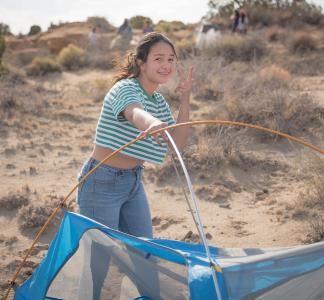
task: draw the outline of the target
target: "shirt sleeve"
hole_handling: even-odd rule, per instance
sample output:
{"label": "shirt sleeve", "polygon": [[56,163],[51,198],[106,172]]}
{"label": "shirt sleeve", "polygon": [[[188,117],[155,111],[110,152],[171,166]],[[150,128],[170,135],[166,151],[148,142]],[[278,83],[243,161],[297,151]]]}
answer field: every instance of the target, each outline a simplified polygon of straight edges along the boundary
{"label": "shirt sleeve", "polygon": [[161,121],[165,122],[169,125],[172,125],[176,123],[174,119],[170,108],[168,104],[162,95],[160,93],[160,103],[159,107],[160,111],[162,118],[161,116]]}
{"label": "shirt sleeve", "polygon": [[127,120],[121,114],[125,109],[125,108],[131,104],[136,103],[142,105],[140,98],[140,96],[136,87],[131,84],[125,84],[118,88],[115,95],[113,95],[115,96],[110,98],[110,102],[114,116],[119,121],[123,121]]}

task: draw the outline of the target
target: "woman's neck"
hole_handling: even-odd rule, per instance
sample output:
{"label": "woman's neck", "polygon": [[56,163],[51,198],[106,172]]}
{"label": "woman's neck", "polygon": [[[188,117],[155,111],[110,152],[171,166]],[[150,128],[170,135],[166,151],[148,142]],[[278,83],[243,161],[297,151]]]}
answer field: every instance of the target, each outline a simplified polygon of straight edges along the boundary
{"label": "woman's neck", "polygon": [[155,91],[158,87],[158,84],[152,82],[145,77],[140,75],[139,74],[138,79],[139,81],[142,86],[148,94],[148,95],[152,96]]}

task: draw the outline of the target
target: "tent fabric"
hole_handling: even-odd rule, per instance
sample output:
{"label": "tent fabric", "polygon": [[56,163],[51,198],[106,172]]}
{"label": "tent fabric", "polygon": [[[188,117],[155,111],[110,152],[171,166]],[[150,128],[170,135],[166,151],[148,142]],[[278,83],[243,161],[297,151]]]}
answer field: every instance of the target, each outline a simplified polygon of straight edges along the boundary
{"label": "tent fabric", "polygon": [[[88,262],[91,252],[91,245],[96,242],[103,247],[104,251],[102,257],[96,257],[99,268],[107,255],[112,258],[109,262],[109,271],[102,292],[106,293],[104,299],[161,299],[217,299],[216,293],[212,278],[213,269],[209,265],[203,246],[198,244],[190,244],[177,241],[137,238],[111,229],[103,225],[78,214],[66,212],[58,232],[50,246],[47,255],[30,278],[16,289],[14,300],[29,299],[82,299],[88,292],[87,299],[91,299],[93,290],[92,277]],[[216,273],[223,300],[242,299],[306,299],[315,300],[324,299],[324,242],[293,247],[263,249],[259,248],[239,249],[210,247],[210,251],[213,259],[221,268],[223,272]],[[117,284],[118,278],[121,282]]]}

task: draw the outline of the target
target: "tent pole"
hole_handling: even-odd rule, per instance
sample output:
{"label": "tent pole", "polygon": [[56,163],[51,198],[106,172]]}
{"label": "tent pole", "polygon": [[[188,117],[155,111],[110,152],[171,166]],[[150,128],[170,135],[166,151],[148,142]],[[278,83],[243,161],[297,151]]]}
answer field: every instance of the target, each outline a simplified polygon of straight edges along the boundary
{"label": "tent pole", "polygon": [[198,231],[206,252],[207,257],[209,261],[212,272],[212,276],[217,296],[218,300],[222,300],[222,298],[219,285],[217,279],[216,274],[216,270],[215,270],[218,266],[220,270],[220,268],[212,259],[210,251],[205,235],[200,215],[199,211],[198,202],[198,201],[193,190],[192,184],[188,173],[180,153],[173,139],[167,130],[165,130],[165,132],[176,154],[183,169],[184,174],[187,182],[191,197],[192,202],[194,206],[193,215],[198,226]]}

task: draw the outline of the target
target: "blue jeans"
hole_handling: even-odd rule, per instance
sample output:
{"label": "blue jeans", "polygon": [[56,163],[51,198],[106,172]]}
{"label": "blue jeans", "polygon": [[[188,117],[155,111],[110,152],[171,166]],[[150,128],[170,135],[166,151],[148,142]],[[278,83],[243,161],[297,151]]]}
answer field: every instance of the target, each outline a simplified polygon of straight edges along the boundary
{"label": "blue jeans", "polygon": [[[87,179],[78,189],[77,199],[80,209],[80,213],[109,227],[135,236],[153,238],[151,216],[145,192],[142,181],[143,166],[139,166],[133,169],[117,169],[106,165],[102,165],[91,175]],[[110,258],[106,253],[104,247],[93,241],[91,247],[90,269],[91,269],[93,285],[93,294],[92,299],[100,299],[100,295],[103,284],[108,271]],[[78,177],[79,181],[84,176],[98,164],[97,160],[90,158],[84,165]],[[103,258],[98,261],[98,257]],[[81,286],[82,284],[82,275],[81,277]]]}
{"label": "blue jeans", "polygon": [[[142,182],[143,166],[139,166],[133,169],[117,169],[106,165],[102,165],[91,175],[87,179],[78,189],[77,200],[80,207],[80,213],[109,227],[136,236],[152,238],[152,227],[151,216],[144,187]],[[91,158],[83,167],[79,176],[79,180],[98,164],[97,160]]]}

